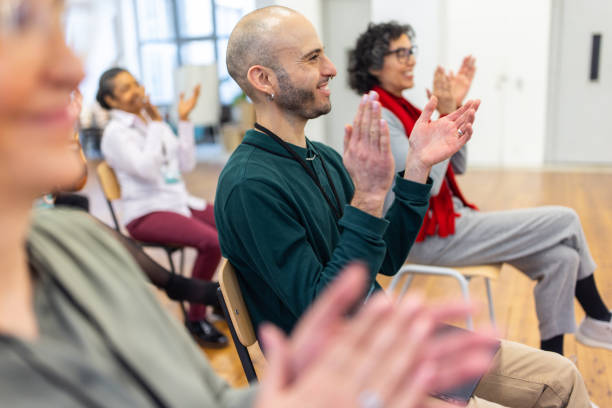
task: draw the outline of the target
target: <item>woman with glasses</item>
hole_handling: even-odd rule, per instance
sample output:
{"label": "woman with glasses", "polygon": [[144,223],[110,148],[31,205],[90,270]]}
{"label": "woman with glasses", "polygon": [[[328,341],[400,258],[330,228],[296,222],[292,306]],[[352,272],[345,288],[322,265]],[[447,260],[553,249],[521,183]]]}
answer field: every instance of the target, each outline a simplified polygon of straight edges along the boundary
{"label": "woman with glasses", "polygon": [[[556,206],[496,212],[479,212],[462,194],[455,177],[466,170],[466,146],[450,159],[432,167],[430,176],[433,180],[429,209],[419,235],[408,256],[408,262],[444,266],[461,266],[494,263],[509,263],[537,282],[534,291],[542,349],[563,354],[563,334],[576,332],[576,339],[586,345],[612,349],[612,315],[600,297],[593,275],[596,266],[591,256],[579,218],[572,209]],[[402,96],[402,92],[414,86],[415,47],[413,43],[414,33],[410,26],[390,22],[370,25],[358,39],[349,64],[350,86],[360,94],[373,90],[378,91],[383,109],[382,115],[389,125],[391,145],[397,172],[404,169],[413,126],[421,111]],[[435,72],[433,90],[440,115],[448,114],[461,105],[469,90],[475,71],[474,58],[466,57],[457,75],[448,74],[439,66]],[[574,296],[578,299],[587,316],[576,331],[574,312]],[[394,198],[391,190],[386,201],[387,209]]]}
{"label": "woman with glasses", "polygon": [[[221,256],[214,216],[213,205],[189,194],[180,174],[192,170],[195,166],[195,145],[193,124],[188,121],[189,115],[196,105],[200,90],[196,87],[192,96],[186,99],[181,95],[178,107],[179,119],[178,138],[163,120],[159,111],[150,103],[143,86],[126,70],[121,68],[112,68],[102,74],[96,99],[103,108],[111,111],[111,119],[104,131],[101,146],[103,156],[116,173],[121,189],[122,221],[131,236],[140,241],[164,244],[177,244],[196,248],[198,252],[192,271],[192,278],[210,281],[218,266]],[[227,338],[206,319],[206,306],[202,304],[190,304],[186,324],[189,330],[202,345],[209,347],[222,347],[228,344]]]}

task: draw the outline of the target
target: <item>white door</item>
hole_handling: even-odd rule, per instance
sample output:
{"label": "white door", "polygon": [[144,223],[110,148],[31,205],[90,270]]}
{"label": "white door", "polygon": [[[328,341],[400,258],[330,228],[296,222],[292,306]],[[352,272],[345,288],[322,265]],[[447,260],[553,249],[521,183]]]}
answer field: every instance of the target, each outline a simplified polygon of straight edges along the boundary
{"label": "white door", "polygon": [[[612,164],[612,72],[612,0],[559,0],[553,1],[549,95],[550,105],[547,138],[547,161],[551,163],[596,164]],[[593,38],[600,35],[599,46]]]}

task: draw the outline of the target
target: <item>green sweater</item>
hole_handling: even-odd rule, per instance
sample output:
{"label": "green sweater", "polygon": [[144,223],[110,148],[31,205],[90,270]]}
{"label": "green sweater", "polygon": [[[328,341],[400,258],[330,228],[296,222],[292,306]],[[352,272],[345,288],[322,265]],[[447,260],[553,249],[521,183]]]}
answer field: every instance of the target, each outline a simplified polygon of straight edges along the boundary
{"label": "green sweater", "polygon": [[215,214],[222,254],[235,266],[248,310],[256,328],[264,321],[270,321],[289,333],[300,317],[314,300],[350,261],[361,260],[370,265],[372,289],[380,288],[375,280],[377,274],[394,275],[404,262],[418,232],[428,205],[430,184],[420,184],[397,177],[395,189],[396,199],[384,219],[377,218],[349,205],[354,192],[354,186],[340,155],[331,148],[320,143],[307,141],[307,148],[290,145],[302,158],[311,157],[314,150],[318,156],[310,164],[331,200],[336,203],[321,163],[323,159],[338,193],[344,215],[337,221],[318,187],[298,162],[291,158],[285,149],[268,136],[253,130],[249,130],[221,173],[216,193]]}
{"label": "green sweater", "polygon": [[[136,263],[116,239],[100,228],[91,218],[82,212],[56,209],[37,210],[29,236],[29,260],[36,272],[34,302],[40,337],[32,343],[0,332],[0,407],[152,407],[156,406],[126,367],[131,368],[163,403],[167,407],[187,408],[192,407],[241,408],[251,406],[256,389],[233,390],[216,375],[185,329],[161,307]],[[122,365],[111,352],[109,344],[126,364]]]}

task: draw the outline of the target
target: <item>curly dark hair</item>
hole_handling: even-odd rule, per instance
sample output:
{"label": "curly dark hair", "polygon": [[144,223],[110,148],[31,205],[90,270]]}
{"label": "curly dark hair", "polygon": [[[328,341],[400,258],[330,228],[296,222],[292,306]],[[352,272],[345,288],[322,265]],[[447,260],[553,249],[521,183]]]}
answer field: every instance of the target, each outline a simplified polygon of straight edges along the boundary
{"label": "curly dark hair", "polygon": [[381,69],[383,65],[385,52],[388,52],[391,41],[398,39],[402,34],[406,34],[412,41],[415,35],[414,31],[410,25],[406,24],[401,24],[395,21],[377,24],[370,23],[366,31],[359,36],[354,49],[350,51],[348,68],[349,78],[349,86],[358,93],[362,94],[370,91],[375,85],[379,85],[378,79],[368,71],[372,69]]}
{"label": "curly dark hair", "polygon": [[106,101],[106,96],[112,96],[114,89],[114,83],[113,81],[116,76],[123,72],[128,72],[125,68],[115,67],[107,70],[102,74],[99,80],[99,85],[98,90],[96,95],[96,99],[102,108],[106,110],[110,110],[111,108]]}

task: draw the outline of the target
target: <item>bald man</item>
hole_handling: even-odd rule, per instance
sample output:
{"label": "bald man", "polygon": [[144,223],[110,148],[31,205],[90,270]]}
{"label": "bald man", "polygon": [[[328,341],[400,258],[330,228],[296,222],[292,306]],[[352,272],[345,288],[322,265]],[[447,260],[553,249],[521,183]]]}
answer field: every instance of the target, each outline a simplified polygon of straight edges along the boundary
{"label": "bald man", "polygon": [[[427,206],[431,184],[428,177],[431,166],[452,156],[471,136],[478,101],[468,101],[457,111],[436,121],[429,121],[437,102],[434,97],[429,101],[414,128],[404,174],[394,175],[387,124],[381,119],[381,107],[374,92],[363,97],[352,125],[345,128],[344,158],[324,144],[310,141],[303,132],[307,121],[329,112],[331,108],[329,82],[336,74],[336,69],[324,53],[322,44],[311,23],[300,14],[290,9],[276,6],[257,10],[244,17],[233,30],[228,43],[227,56],[228,71],[254,103],[257,121],[255,128],[246,132],[243,142],[231,156],[220,177],[216,195],[216,221],[222,253],[236,267],[241,288],[255,326],[269,320],[289,333],[299,318],[347,263],[355,259],[365,261],[370,270],[368,295],[380,289],[375,279],[378,272],[392,276],[401,267],[418,232]],[[470,406],[494,406],[498,403],[511,407],[590,407],[585,386],[575,367],[562,357],[504,341],[490,371],[480,382]],[[395,201],[383,219],[384,199],[394,180]]]}

